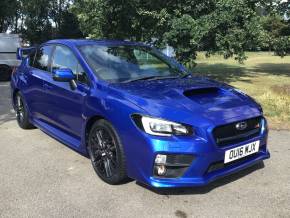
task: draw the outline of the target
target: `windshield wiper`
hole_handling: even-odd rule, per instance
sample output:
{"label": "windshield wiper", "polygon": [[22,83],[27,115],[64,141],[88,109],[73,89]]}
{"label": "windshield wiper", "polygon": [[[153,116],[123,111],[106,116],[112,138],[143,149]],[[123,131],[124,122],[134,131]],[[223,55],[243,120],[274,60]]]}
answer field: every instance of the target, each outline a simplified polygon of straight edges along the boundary
{"label": "windshield wiper", "polygon": [[146,76],[148,77],[143,77],[132,79],[127,80],[123,81],[122,82],[122,83],[126,83],[138,81],[145,80],[152,80],[167,79],[175,79],[180,77],[172,76]]}
{"label": "windshield wiper", "polygon": [[176,73],[181,74],[179,77],[180,78],[186,78],[190,76],[192,76],[192,74],[190,73],[188,73],[182,70],[178,70],[180,69],[174,67],[170,67],[170,71],[171,70]]}
{"label": "windshield wiper", "polygon": [[190,73],[186,73],[182,75],[181,74],[180,78],[186,78],[190,76],[192,76],[192,74]]}
{"label": "windshield wiper", "polygon": [[153,78],[157,76],[146,76],[148,77],[143,77],[126,80],[121,82],[123,83],[127,83],[137,81],[144,80],[148,80]]}

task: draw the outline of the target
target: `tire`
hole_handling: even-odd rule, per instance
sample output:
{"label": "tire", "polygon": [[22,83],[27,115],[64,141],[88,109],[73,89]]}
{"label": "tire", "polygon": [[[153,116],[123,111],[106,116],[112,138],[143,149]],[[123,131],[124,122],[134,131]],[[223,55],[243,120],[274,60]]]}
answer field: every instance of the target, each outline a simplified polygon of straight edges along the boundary
{"label": "tire", "polygon": [[23,129],[31,129],[35,127],[29,122],[29,116],[26,103],[25,102],[23,96],[19,93],[21,92],[17,92],[15,96],[14,102],[16,114],[16,117],[18,125]]}
{"label": "tire", "polygon": [[11,77],[12,69],[12,68],[6,65],[0,65],[0,81],[9,81]]}
{"label": "tire", "polygon": [[125,158],[123,147],[117,134],[113,126],[107,121],[102,119],[95,122],[92,127],[89,134],[88,143],[88,150],[93,167],[97,175],[105,182],[109,184],[114,185],[119,184],[127,180]]}

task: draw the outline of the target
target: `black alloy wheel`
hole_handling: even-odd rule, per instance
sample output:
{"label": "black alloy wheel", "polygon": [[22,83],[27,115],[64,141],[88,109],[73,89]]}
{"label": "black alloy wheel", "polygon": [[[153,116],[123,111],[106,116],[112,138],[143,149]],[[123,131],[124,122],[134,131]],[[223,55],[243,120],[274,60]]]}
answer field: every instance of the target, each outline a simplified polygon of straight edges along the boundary
{"label": "black alloy wheel", "polygon": [[24,129],[31,129],[35,127],[29,122],[29,118],[27,109],[22,95],[18,92],[15,96],[14,102],[16,114],[16,118],[19,126]]}
{"label": "black alloy wheel", "polygon": [[90,132],[89,136],[88,145],[88,149],[92,164],[95,171],[100,178],[104,181],[109,184],[118,184],[124,181],[126,177],[125,162],[125,158],[122,146],[116,132],[110,123],[105,120],[98,120],[93,126]]}

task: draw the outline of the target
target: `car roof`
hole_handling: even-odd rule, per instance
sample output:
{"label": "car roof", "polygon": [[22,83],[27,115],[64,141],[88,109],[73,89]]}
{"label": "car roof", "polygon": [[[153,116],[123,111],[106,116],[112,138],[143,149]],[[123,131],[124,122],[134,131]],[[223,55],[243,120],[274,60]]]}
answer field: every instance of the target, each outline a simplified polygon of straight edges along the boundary
{"label": "car roof", "polygon": [[86,39],[55,39],[47,42],[44,44],[63,44],[69,46],[73,46],[90,45],[94,44],[101,45],[108,45],[106,46],[113,45],[133,45],[146,46],[150,46],[140,42],[135,42],[124,40],[104,40]]}

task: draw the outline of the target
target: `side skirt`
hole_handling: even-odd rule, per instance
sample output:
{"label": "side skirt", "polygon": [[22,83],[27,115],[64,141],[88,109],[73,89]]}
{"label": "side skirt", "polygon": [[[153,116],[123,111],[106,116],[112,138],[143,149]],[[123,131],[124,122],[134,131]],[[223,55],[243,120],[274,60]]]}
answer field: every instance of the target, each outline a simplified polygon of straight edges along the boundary
{"label": "side skirt", "polygon": [[87,151],[87,150],[82,147],[84,146],[81,146],[81,140],[71,136],[57,128],[54,127],[50,125],[45,122],[41,121],[37,119],[32,119],[32,124],[41,130],[45,133],[62,143],[66,145],[79,153],[80,153],[85,156],[88,156]]}

